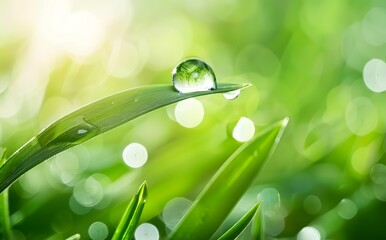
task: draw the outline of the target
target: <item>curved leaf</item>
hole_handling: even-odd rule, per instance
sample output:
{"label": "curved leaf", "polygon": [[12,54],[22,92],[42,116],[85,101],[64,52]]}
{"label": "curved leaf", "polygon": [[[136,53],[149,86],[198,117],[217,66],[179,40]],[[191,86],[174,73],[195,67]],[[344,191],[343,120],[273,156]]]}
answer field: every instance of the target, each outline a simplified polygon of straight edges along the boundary
{"label": "curved leaf", "polygon": [[197,198],[171,235],[169,239],[208,239],[213,235],[229,213],[251,184],[266,160],[269,158],[280,139],[283,131],[288,123],[288,117],[262,134],[256,137],[252,140],[242,145],[239,149],[235,151],[216,173]]}
{"label": "curved leaf", "polygon": [[188,98],[211,94],[228,92],[244,88],[249,86],[249,84],[219,84],[216,90],[187,93],[178,93],[171,85],[156,85],[134,88],[105,98],[90,104],[71,113],[56,121],[45,129],[14,153],[0,169],[0,193],[24,173],[35,166],[54,155],[114,128],[144,114],[169,104],[177,102]]}

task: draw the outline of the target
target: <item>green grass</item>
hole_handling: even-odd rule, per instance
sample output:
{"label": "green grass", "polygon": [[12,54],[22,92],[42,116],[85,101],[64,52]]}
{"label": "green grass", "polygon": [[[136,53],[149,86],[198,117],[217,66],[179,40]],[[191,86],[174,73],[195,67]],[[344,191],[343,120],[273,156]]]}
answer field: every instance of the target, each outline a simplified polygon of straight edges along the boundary
{"label": "green grass", "polygon": [[[93,103],[65,116],[52,124],[14,153],[0,169],[1,187],[3,191],[1,201],[3,236],[10,236],[10,230],[7,201],[7,187],[20,176],[40,163],[56,154],[77,145],[148,112],[164,106],[187,98],[216,93],[222,93],[247,87],[247,84],[220,84],[216,90],[181,94],[168,86],[151,86],[132,89],[106,98]],[[235,151],[216,173],[196,199],[192,206],[168,238],[173,239],[209,239],[218,229],[236,204],[253,182],[262,166],[271,155],[280,139],[289,119],[285,119],[278,124],[273,125]],[[133,239],[134,232],[140,220],[147,197],[147,186],[144,182],[132,199],[116,230],[112,239]],[[220,239],[229,239],[241,233],[251,220],[258,208],[259,204],[254,206],[251,210],[223,235]],[[79,235],[74,235],[70,239],[77,239]],[[221,199],[227,199],[227,201],[218,202]]]}
{"label": "green grass", "polygon": [[244,144],[236,151],[229,158],[216,173],[197,198],[187,213],[183,218],[169,239],[209,239],[217,230],[238,201],[250,186],[256,177],[263,165],[270,156],[280,139],[283,131],[289,119],[285,119],[252,140]]}
{"label": "green grass", "polygon": [[140,187],[137,194],[133,197],[131,201],[116,230],[112,239],[115,240],[129,240],[134,238],[134,233],[139,221],[144,207],[146,202],[147,196],[147,187],[145,181]]}
{"label": "green grass", "polygon": [[74,112],[69,114],[50,125],[24,145],[8,158],[6,162],[0,169],[0,192],[1,192],[23,174],[30,169],[47,159],[65,150],[82,143],[92,138],[151,111],[175,102],[183,100],[188,98],[217,93],[222,93],[244,88],[250,86],[247,84],[220,84],[215,90],[181,94],[172,87],[164,85],[140,87],[128,90],[103,99],[81,108]]}

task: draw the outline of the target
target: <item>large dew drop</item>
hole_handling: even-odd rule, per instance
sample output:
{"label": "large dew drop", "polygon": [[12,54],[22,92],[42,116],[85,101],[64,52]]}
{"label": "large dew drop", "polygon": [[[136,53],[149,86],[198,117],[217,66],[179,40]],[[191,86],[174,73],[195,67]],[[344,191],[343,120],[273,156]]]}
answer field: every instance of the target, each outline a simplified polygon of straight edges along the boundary
{"label": "large dew drop", "polygon": [[207,91],[216,89],[217,87],[215,75],[213,71],[209,65],[202,61],[198,59],[189,59],[182,62],[177,66],[174,69],[172,73],[173,75],[173,84],[175,88],[178,92],[185,93],[201,91]]}

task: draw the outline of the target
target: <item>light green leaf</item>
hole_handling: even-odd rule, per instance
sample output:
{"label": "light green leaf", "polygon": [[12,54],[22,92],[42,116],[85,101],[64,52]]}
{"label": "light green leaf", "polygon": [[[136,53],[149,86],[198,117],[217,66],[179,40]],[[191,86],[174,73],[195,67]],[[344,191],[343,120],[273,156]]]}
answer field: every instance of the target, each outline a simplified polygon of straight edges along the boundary
{"label": "light green leaf", "polygon": [[276,124],[264,133],[256,137],[252,140],[242,145],[239,149],[235,151],[216,173],[197,198],[187,213],[180,222],[173,233],[171,234],[170,239],[208,239],[213,235],[229,213],[251,184],[266,160],[269,158],[280,139],[283,131],[287,125],[288,119],[286,118],[278,124]]}
{"label": "light green leaf", "polygon": [[259,215],[261,207],[261,202],[259,202],[251,208],[244,216],[221,236],[218,240],[233,240],[237,238],[244,230],[250,223],[254,217],[255,216]]}
{"label": "light green leaf", "polygon": [[[8,190],[4,190],[0,195],[0,239],[12,239],[12,234],[10,221],[9,216],[8,194]],[[0,166],[4,165],[5,160],[6,152],[4,149],[0,149]]]}
{"label": "light green leaf", "polygon": [[264,231],[263,230],[263,224],[262,207],[259,207],[256,212],[253,222],[252,229],[252,239],[257,240],[262,240],[263,238]]}
{"label": "light green leaf", "polygon": [[216,90],[187,93],[178,93],[171,85],[156,85],[134,88],[108,97],[90,104],[71,113],[58,120],[49,126],[14,153],[0,169],[0,192],[1,192],[27,171],[47,159],[67,149],[82,143],[96,136],[121,125],[133,119],[151,111],[172,103],[174,103],[188,98],[211,94],[227,92],[248,87],[248,84],[219,84]]}
{"label": "light green leaf", "polygon": [[137,226],[143,210],[147,197],[147,186],[145,181],[140,187],[137,194],[133,198],[130,203],[117,228],[112,239],[115,240],[126,240],[133,239],[134,232]]}

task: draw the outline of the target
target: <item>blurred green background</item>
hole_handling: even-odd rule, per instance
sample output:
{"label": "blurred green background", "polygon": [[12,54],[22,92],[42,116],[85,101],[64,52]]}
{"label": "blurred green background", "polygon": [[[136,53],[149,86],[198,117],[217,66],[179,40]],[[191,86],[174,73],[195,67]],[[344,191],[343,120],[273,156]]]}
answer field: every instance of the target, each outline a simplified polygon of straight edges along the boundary
{"label": "blurred green background", "polygon": [[[149,197],[142,221],[156,226],[158,232],[151,239],[161,238],[173,228],[183,212],[217,169],[240,144],[235,138],[235,129],[239,129],[242,135],[254,131],[256,135],[264,127],[289,115],[290,123],[275,153],[225,224],[233,222],[259,199],[264,199],[265,239],[386,239],[384,224],[386,209],[386,168],[385,164],[386,86],[386,3],[380,0],[364,1],[335,0],[283,1],[276,0],[150,1],[113,0],[109,1],[41,0],[2,0],[0,4],[0,144],[10,154],[54,120],[90,102],[132,87],[153,84],[171,84],[171,70],[183,59],[197,57],[207,62],[214,70],[218,82],[249,83],[254,84],[233,101],[226,100],[220,95],[208,96],[157,110],[46,161],[23,176],[10,190],[11,221],[16,239],[62,239],[81,232],[82,239],[105,239],[111,236],[130,198],[145,179],[149,185]],[[123,150],[131,143],[137,143],[146,148],[147,162],[136,169],[125,164]]]}

